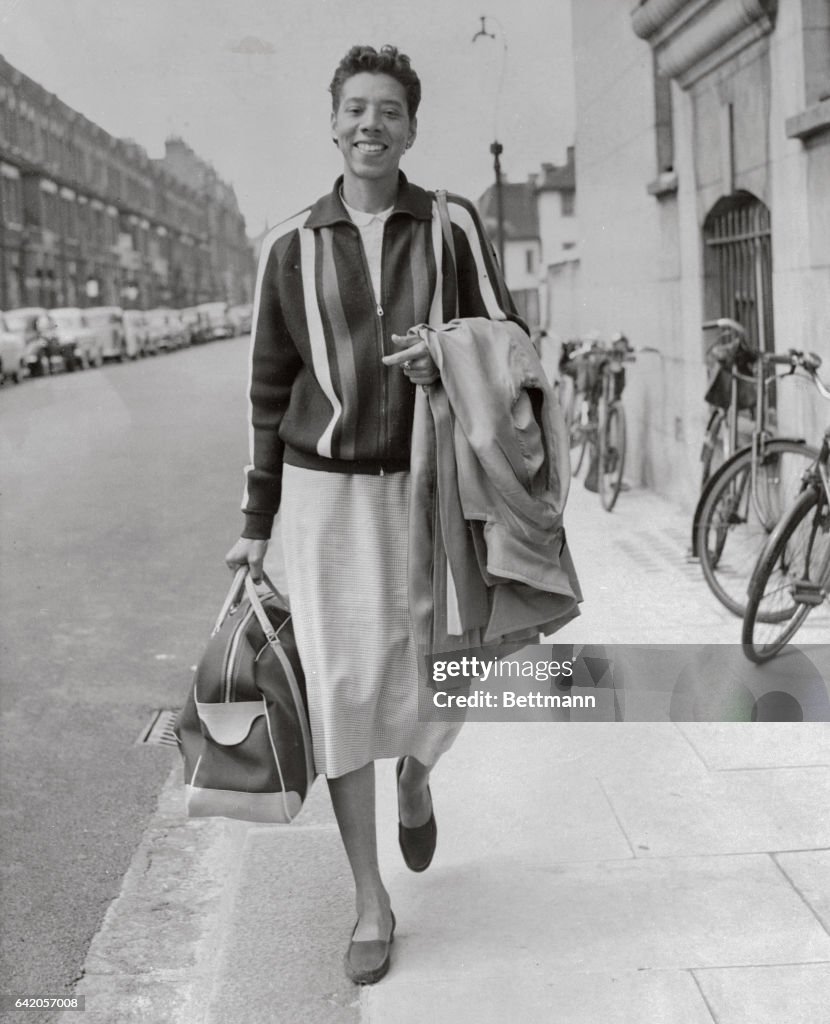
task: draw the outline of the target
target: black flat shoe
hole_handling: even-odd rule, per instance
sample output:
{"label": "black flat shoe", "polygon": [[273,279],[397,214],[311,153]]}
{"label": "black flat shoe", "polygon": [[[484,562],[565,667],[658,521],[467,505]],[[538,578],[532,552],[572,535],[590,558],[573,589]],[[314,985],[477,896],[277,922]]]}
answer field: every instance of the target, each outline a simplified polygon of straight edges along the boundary
{"label": "black flat shoe", "polygon": [[[394,913],[392,913],[392,926],[387,940],[380,939],[363,941],[356,941],[352,938],[344,958],[344,966],[346,975],[354,984],[361,985],[373,984],[382,979],[389,970],[391,945],[394,940],[394,934],[396,923]],[[354,935],[358,922],[356,922],[352,935]]]}
{"label": "black flat shoe", "polygon": [[[402,825],[399,812],[399,843],[404,860],[408,868],[415,872],[421,872],[427,869],[432,861],[436,846],[437,836],[437,825],[435,820],[434,811],[431,810],[430,818],[425,824],[413,828],[409,828]],[[396,779],[399,781],[405,758],[400,758],[396,767]],[[428,785],[427,790],[432,805],[431,792]]]}

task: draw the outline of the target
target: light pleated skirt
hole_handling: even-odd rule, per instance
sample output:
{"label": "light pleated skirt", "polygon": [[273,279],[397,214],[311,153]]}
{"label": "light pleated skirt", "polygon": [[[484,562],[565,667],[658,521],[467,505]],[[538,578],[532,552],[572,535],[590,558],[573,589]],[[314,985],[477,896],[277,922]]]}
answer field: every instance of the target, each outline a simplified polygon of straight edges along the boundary
{"label": "light pleated skirt", "polygon": [[284,465],[281,517],[286,576],[298,649],[305,673],[316,770],[327,777],[338,777],[377,759],[411,755],[426,765],[433,765],[454,740],[461,724],[418,720],[418,677],[407,596],[407,554],[409,473],[380,476],[320,472]]}

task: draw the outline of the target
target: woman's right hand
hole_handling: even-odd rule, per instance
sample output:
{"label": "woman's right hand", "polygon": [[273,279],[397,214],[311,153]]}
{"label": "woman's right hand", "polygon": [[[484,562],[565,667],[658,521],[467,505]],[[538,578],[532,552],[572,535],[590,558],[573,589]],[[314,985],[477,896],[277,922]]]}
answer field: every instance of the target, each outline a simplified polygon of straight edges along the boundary
{"label": "woman's right hand", "polygon": [[263,564],[269,541],[241,537],[225,555],[225,562],[232,572],[236,572],[240,567],[248,565],[252,581],[257,584],[262,581],[263,573]]}

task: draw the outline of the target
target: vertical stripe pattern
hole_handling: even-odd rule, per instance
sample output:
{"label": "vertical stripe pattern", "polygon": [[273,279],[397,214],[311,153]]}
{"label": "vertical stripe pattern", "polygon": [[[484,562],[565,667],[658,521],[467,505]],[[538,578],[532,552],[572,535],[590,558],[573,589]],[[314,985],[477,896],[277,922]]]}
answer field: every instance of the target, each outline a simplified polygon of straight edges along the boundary
{"label": "vertical stripe pattern", "polygon": [[[254,442],[253,409],[251,398],[253,375],[253,359],[257,328],[260,322],[260,311],[264,278],[271,250],[278,240],[291,230],[292,222],[276,225],[264,239],[260,251],[252,310],[252,329],[248,356],[247,409],[249,464],[244,467],[244,480],[242,508],[246,508],[249,502],[248,483],[249,474],[254,468]],[[293,218],[298,227],[307,214],[307,209]]]}
{"label": "vertical stripe pattern", "polygon": [[[330,328],[329,350],[333,352],[337,368],[340,394],[357,396],[357,377],[353,344],[349,332],[337,278],[337,268],[334,256],[333,234],[330,228],[320,230],[322,245],[322,293],[326,299],[325,306]],[[353,415],[343,418],[343,429],[339,446],[339,457],[350,459],[355,458],[357,417]]]}
{"label": "vertical stripe pattern", "polygon": [[437,204],[433,203],[431,230],[432,251],[436,269],[435,289],[433,295],[432,304],[430,308],[429,321],[430,326],[436,327],[445,322],[443,303],[443,234],[440,216],[438,211]]}
{"label": "vertical stripe pattern", "polygon": [[411,249],[411,256],[410,269],[414,311],[417,317],[418,311],[427,310],[430,306],[429,264],[427,259],[426,234],[423,224],[414,222],[410,223]]}
{"label": "vertical stripe pattern", "polygon": [[477,268],[478,274],[479,289],[489,317],[495,320],[503,320],[508,318],[497,297],[492,283],[476,226],[470,213],[462,206],[457,203],[449,202],[449,209],[451,221],[461,227],[465,234]]}
{"label": "vertical stripe pattern", "polygon": [[303,228],[299,230],[305,315],[315,375],[333,410],[331,419],[319,438],[316,447],[317,453],[324,457],[332,457],[332,436],[342,413],[342,406],[335,392],[330,372],[324,331],[318,304],[317,287],[315,234],[313,230]]}

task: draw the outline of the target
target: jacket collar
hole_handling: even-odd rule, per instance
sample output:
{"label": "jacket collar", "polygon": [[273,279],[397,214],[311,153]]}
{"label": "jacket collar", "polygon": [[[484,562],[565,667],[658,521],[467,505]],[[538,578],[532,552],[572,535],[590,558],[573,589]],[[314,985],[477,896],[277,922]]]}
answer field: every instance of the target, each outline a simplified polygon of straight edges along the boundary
{"label": "jacket collar", "polygon": [[[344,180],[342,174],[334,184],[332,191],[315,202],[304,224],[305,228],[315,229],[331,225],[338,222],[352,223],[351,219],[346,211],[340,198],[340,189]],[[430,220],[432,216],[432,198],[431,194],[417,186],[409,183],[403,172],[399,171],[399,185],[397,198],[391,216],[401,212],[419,220]]]}

